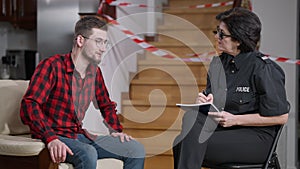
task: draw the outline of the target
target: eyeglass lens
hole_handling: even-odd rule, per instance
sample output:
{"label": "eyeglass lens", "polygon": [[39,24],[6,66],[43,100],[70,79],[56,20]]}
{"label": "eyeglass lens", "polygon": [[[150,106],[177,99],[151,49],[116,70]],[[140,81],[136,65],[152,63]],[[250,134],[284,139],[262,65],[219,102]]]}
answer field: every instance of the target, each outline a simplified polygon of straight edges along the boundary
{"label": "eyeglass lens", "polygon": [[225,37],[223,36],[229,37],[233,37],[231,35],[227,35],[221,30],[220,29],[218,25],[216,31],[213,31],[214,34],[218,34],[220,40],[221,40]]}

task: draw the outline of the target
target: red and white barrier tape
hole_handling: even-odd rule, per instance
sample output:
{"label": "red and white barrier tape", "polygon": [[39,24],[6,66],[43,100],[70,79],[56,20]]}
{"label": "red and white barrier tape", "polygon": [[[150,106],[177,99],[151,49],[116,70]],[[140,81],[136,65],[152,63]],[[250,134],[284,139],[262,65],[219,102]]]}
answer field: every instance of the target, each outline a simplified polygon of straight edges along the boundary
{"label": "red and white barrier tape", "polygon": [[[234,2],[232,1],[227,2],[213,3],[209,4],[193,5],[185,7],[163,7],[166,8],[189,8],[193,9],[200,8],[208,8],[215,7],[226,6],[233,5]],[[145,4],[136,4],[128,2],[115,1],[111,1],[113,2],[107,3],[112,6],[127,7],[136,7],[147,8],[145,7],[152,8],[159,8],[157,7],[149,6]]]}
{"label": "red and white barrier tape", "polygon": [[300,60],[294,60],[289,58],[283,57],[279,57],[273,56],[266,54],[265,53],[266,57],[267,57],[271,60],[278,62],[280,62],[294,64],[300,65]]}
{"label": "red and white barrier tape", "polygon": [[128,7],[139,7],[143,8],[150,7],[148,5],[144,4],[135,4],[127,2],[114,1],[108,4],[112,6]]}
{"label": "red and white barrier tape", "polygon": [[134,41],[134,43],[135,43],[144,49],[158,56],[165,58],[169,58],[176,59],[176,57],[171,55],[164,51],[160,49],[159,49],[152,45],[148,43],[142,38],[135,35],[129,30],[120,24],[115,20],[109,16],[107,15],[103,15],[104,17],[108,19],[109,23],[113,24],[113,25],[121,31],[128,37]]}
{"label": "red and white barrier tape", "polygon": [[[189,54],[187,55],[192,57],[190,58],[179,58],[175,56],[173,56],[162,50],[146,42],[144,39],[137,36],[132,32],[131,31],[120,24],[115,20],[109,16],[107,15],[103,15],[107,20],[121,31],[135,43],[144,49],[156,55],[164,58],[168,58],[176,60],[182,60],[186,62],[208,62],[212,59],[211,58],[207,56],[214,56],[217,54],[216,51],[208,52],[200,54]],[[300,65],[300,60],[293,60],[288,58],[282,57],[277,57],[266,54],[267,55],[265,56],[274,61]]]}
{"label": "red and white barrier tape", "polygon": [[[134,35],[134,33],[120,24],[115,20],[109,16],[108,15],[104,15],[104,17],[108,19],[108,21],[121,31],[135,43],[144,49],[152,53],[157,56],[176,60],[181,60],[187,62],[208,62],[212,61],[210,56],[215,56],[217,55],[216,51],[207,52],[199,54],[186,54],[192,58],[179,58],[175,56],[173,56],[162,50],[148,43],[142,38],[138,36]],[[272,56],[268,54],[265,54],[268,58],[274,61],[300,65],[300,60],[293,60],[288,58]]]}
{"label": "red and white barrier tape", "polygon": [[226,2],[214,3],[210,4],[196,5],[190,6],[187,8],[208,8],[215,7],[226,6],[233,5],[234,2],[232,1],[228,1],[230,2]]}
{"label": "red and white barrier tape", "polygon": [[[283,57],[274,56],[267,54],[265,54],[265,57],[276,62],[280,62],[294,64],[300,65],[300,60],[294,60],[289,58]],[[216,56],[216,52],[214,51],[205,53],[197,54],[187,54],[187,56],[194,57],[201,57]]]}

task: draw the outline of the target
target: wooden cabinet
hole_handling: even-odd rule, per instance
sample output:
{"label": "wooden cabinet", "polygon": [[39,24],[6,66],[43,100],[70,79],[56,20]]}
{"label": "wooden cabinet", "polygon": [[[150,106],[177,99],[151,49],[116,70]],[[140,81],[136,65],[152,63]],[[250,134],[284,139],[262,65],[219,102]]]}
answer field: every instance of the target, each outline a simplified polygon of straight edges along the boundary
{"label": "wooden cabinet", "polygon": [[12,0],[0,0],[0,11],[1,9],[0,16],[0,21],[11,21],[13,17],[13,11],[14,9],[12,8],[16,8],[13,5]]}
{"label": "wooden cabinet", "polygon": [[37,0],[0,0],[0,21],[9,22],[15,27],[23,29],[36,29],[37,13]]}

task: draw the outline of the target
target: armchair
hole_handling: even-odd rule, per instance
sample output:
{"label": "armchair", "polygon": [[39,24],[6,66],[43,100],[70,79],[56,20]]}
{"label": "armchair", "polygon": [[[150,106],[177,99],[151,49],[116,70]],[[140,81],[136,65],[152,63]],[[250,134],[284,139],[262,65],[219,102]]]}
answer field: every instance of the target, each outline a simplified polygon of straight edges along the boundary
{"label": "armchair", "polygon": [[[67,163],[55,164],[52,162],[49,156],[49,153],[43,142],[37,139],[30,138],[29,127],[23,124],[21,121],[19,113],[21,99],[24,94],[26,90],[28,85],[28,81],[20,80],[0,80],[0,166],[5,166],[5,169],[14,169],[18,168],[27,169],[73,169],[72,165]],[[114,159],[102,159],[97,161],[97,169],[120,169],[124,167],[122,161]]]}

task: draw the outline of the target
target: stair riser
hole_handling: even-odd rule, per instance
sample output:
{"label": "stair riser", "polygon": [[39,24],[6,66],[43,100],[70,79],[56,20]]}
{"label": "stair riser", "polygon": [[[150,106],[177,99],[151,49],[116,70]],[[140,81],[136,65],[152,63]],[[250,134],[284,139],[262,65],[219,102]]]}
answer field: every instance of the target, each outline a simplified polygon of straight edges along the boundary
{"label": "stair riser", "polygon": [[200,0],[202,1],[196,0],[168,0],[168,5],[171,7],[175,7],[173,6],[180,7],[181,7],[193,5],[211,4],[212,3],[227,2],[230,0]]}
{"label": "stair riser", "polygon": [[196,25],[200,25],[204,23],[209,25],[206,25],[211,28],[213,28],[217,26],[218,25],[218,21],[215,19],[216,13],[209,14],[203,15],[199,15],[196,17],[194,16],[198,14],[192,14],[194,13],[190,14],[183,13],[181,14],[177,14],[177,16],[191,23],[197,27],[199,27]]}
{"label": "stair riser", "polygon": [[[165,22],[162,24],[168,25],[173,24],[171,25],[175,25],[176,27],[183,27],[181,26],[177,26],[176,25],[176,23],[180,22],[195,26],[195,27],[202,28],[216,28],[217,24],[218,26],[218,22],[215,18],[218,13],[212,13],[198,14],[194,12],[192,12],[194,10],[188,9],[175,9],[177,10],[167,11],[166,10],[167,15],[168,13],[169,15],[164,16],[163,22]],[[192,13],[189,13],[181,12],[185,10],[186,12],[190,12]],[[205,22],[205,27],[204,25]]]}
{"label": "stair riser", "polygon": [[194,44],[205,45],[207,46],[212,44],[212,41],[213,43],[215,39],[214,37],[213,30],[214,29],[210,30],[203,31],[199,29],[199,30],[192,31],[188,32],[184,31],[185,32],[177,31],[171,31],[165,32],[167,31],[159,32],[158,41],[160,42],[167,43],[172,44],[170,43],[181,42],[187,44]]}
{"label": "stair riser", "polygon": [[201,91],[205,88],[204,84],[203,86],[172,86],[152,85],[147,86],[145,85],[131,85],[130,90],[130,98],[136,100],[141,99],[148,100],[149,97],[154,100],[159,100],[163,103],[167,101],[168,100],[176,100],[179,102],[194,102],[197,95],[199,91]]}
{"label": "stair riser", "polygon": [[172,128],[180,129],[180,125],[177,121],[182,119],[183,113],[183,112],[180,108],[176,107],[160,106],[151,106],[153,107],[145,106],[137,106],[123,105],[122,111],[123,121],[121,122],[135,126],[145,128],[163,128],[167,129],[173,126]]}
{"label": "stair riser", "polygon": [[167,131],[155,131],[147,130],[131,129],[125,128],[124,132],[132,136],[141,143],[143,144],[146,151],[146,156],[151,156],[161,154],[170,155],[172,154],[171,150],[173,146],[174,139],[180,134],[180,130],[174,131],[169,130]]}
{"label": "stair riser", "polygon": [[154,65],[156,66],[146,65],[139,66],[139,71],[136,77],[134,78],[139,79],[144,79],[142,78],[151,79],[174,79],[175,81],[179,81],[178,83],[182,82],[181,81],[176,79],[183,79],[191,81],[197,81],[201,84],[206,84],[206,80],[207,68],[203,66],[199,67],[200,66],[184,66],[181,68],[177,66],[160,66]]}
{"label": "stair riser", "polygon": [[190,57],[189,54],[202,53],[208,52],[215,51],[214,44],[210,45],[212,46],[205,46],[207,47],[199,46],[192,46],[188,47],[184,46],[180,46],[164,45],[156,45],[157,48],[162,49],[166,51],[172,53],[170,54],[176,56],[174,57],[188,58]]}
{"label": "stair riser", "polygon": [[144,169],[172,169],[174,168],[173,163],[173,156],[169,155],[167,156],[161,155],[157,155],[159,156],[150,157],[146,158],[145,162],[145,166]]}

